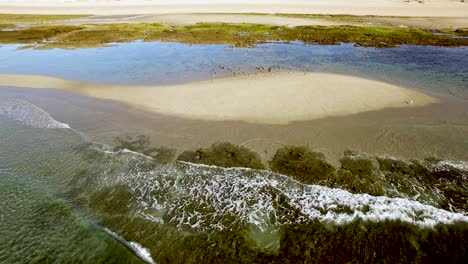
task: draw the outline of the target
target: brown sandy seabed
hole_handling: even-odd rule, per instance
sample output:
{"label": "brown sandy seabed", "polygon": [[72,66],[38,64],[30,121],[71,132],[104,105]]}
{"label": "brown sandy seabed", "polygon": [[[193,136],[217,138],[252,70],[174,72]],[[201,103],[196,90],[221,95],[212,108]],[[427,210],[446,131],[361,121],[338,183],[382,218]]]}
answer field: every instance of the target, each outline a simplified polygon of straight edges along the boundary
{"label": "brown sandy seabed", "polygon": [[416,158],[434,157],[457,160],[468,160],[468,104],[466,100],[445,96],[442,103],[413,108],[392,108],[340,117],[331,117],[308,121],[295,122],[285,125],[257,124],[233,121],[206,121],[192,120],[142,111],[114,101],[95,99],[61,91],[45,89],[30,89],[4,88],[0,91],[0,100],[7,98],[17,98],[26,100],[46,110],[54,119],[68,124],[73,128],[84,133],[94,141],[111,144],[116,136],[128,134],[148,134],[155,145],[174,147],[179,151],[210,145],[215,142],[227,141],[246,146],[259,153],[264,160],[268,160],[278,148],[286,144],[299,145],[306,145],[313,149],[323,152],[334,162],[341,156],[344,150],[351,149],[378,154],[386,154],[407,159]]}

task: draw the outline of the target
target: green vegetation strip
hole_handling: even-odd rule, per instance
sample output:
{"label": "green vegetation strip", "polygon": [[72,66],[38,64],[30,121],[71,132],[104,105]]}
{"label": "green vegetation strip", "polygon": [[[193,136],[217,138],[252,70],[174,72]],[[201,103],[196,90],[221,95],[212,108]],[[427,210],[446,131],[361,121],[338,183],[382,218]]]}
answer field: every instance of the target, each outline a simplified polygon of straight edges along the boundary
{"label": "green vegetation strip", "polygon": [[0,23],[0,29],[11,27],[12,27],[16,26],[14,24]]}
{"label": "green vegetation strip", "polygon": [[423,30],[383,27],[327,26],[329,27],[316,26],[286,27],[266,25],[247,24],[204,23],[182,26],[169,26],[151,23],[143,24],[106,24],[75,26],[53,25],[43,25],[20,30],[6,31],[0,31],[0,43],[7,44],[35,44],[31,48],[41,49],[60,48],[70,49],[74,48],[97,47],[107,46],[116,42],[131,42],[136,40],[153,41],[179,42],[191,44],[227,44],[242,47],[247,47],[270,41],[281,41],[285,42],[298,41],[310,44],[325,44],[356,43],[356,45],[374,47],[392,47],[405,44],[443,46],[452,47],[468,45],[468,40],[442,35],[438,35]]}
{"label": "green vegetation strip", "polygon": [[467,36],[468,38],[468,28],[461,28],[456,30],[455,29],[455,33],[462,36]]}
{"label": "green vegetation strip", "polygon": [[468,37],[468,28],[460,28],[455,30],[451,29],[447,29],[441,30],[441,33],[456,35],[464,37]]}

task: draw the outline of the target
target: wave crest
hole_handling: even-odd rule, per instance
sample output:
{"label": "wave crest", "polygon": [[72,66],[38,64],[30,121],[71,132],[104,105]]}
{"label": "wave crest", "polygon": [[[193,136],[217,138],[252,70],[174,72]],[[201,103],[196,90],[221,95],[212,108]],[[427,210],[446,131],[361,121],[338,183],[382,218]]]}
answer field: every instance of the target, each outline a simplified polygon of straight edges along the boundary
{"label": "wave crest", "polygon": [[286,176],[267,171],[241,168],[225,168],[181,162],[168,166],[149,165],[152,161],[130,152],[102,152],[109,163],[117,162],[128,166],[122,171],[105,172],[99,177],[103,186],[126,185],[131,190],[139,214],[152,221],[170,223],[182,228],[187,227],[202,231],[211,231],[233,229],[239,226],[253,225],[262,230],[266,230],[294,223],[301,223],[314,220],[333,225],[341,225],[350,223],[358,219],[375,222],[390,220],[396,220],[424,227],[433,227],[439,224],[450,224],[458,222],[468,222],[468,216],[460,213],[454,213],[408,199],[362,194],[353,194],[344,190],[315,185],[302,184]]}
{"label": "wave crest", "polygon": [[25,125],[37,128],[67,129],[71,128],[68,124],[60,122],[52,118],[49,113],[37,106],[27,101],[14,99],[10,99],[12,100],[7,100],[0,103],[0,116],[4,116],[19,122]]}

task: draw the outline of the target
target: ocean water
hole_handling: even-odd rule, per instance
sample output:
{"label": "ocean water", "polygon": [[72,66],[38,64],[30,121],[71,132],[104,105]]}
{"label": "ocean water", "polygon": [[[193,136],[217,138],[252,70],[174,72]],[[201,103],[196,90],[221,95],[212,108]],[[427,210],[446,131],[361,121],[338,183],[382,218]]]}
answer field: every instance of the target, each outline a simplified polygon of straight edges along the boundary
{"label": "ocean water", "polygon": [[[158,165],[149,157],[127,150],[114,151],[111,147],[90,141],[79,132],[55,120],[44,110],[26,101],[11,100],[0,102],[0,188],[1,200],[0,259],[6,263],[55,263],[74,262],[79,263],[198,262],[227,262],[232,261],[253,262],[270,259],[281,262],[285,259],[298,259],[307,262],[307,255],[289,256],[287,243],[298,243],[300,247],[307,247],[307,243],[296,237],[302,232],[297,230],[312,225],[308,230],[322,229],[331,233],[330,241],[334,242],[336,229],[348,232],[381,232],[387,225],[394,228],[379,235],[393,243],[393,238],[410,234],[419,246],[413,248],[420,258],[439,245],[445,248],[449,241],[456,241],[459,245],[435,256],[442,257],[449,253],[456,261],[465,259],[462,242],[468,231],[468,214],[461,212],[450,212],[421,201],[417,197],[393,198],[350,193],[344,190],[300,183],[286,176],[266,171],[241,168],[224,168],[179,162],[168,165]],[[468,164],[464,162],[455,163],[447,161],[440,166],[447,166],[468,175]],[[357,247],[345,253],[355,252],[357,258],[367,256]],[[376,250],[374,243],[366,243],[364,238],[362,247]],[[383,256],[389,259],[392,252],[383,250]],[[436,243],[429,240],[431,236],[440,240]]]}
{"label": "ocean water", "polygon": [[[388,183],[396,195],[376,196],[317,185],[306,185],[286,176],[266,171],[241,168],[225,168],[180,162],[160,166],[152,158],[127,150],[116,151],[112,147],[90,140],[87,135],[62,120],[58,121],[45,110],[24,98],[0,96],[0,263],[244,263],[375,262],[435,262],[466,263],[468,256],[464,243],[468,236],[468,216],[463,203],[454,209],[451,202],[443,203],[444,195],[435,185],[422,190],[415,184],[408,193],[400,192],[400,182]],[[221,45],[189,45],[177,43],[156,43],[134,42],[107,48],[67,50],[23,50],[14,45],[0,46],[0,73],[42,74],[83,81],[143,84],[170,83],[270,70],[296,70],[333,72],[357,75],[462,98],[468,98],[468,51],[466,47],[454,48],[406,46],[390,49],[361,48],[350,45],[319,46],[315,45],[270,43],[251,48],[238,48]],[[447,191],[459,200],[466,196],[467,161],[442,160],[431,165],[432,172],[451,176]]]}

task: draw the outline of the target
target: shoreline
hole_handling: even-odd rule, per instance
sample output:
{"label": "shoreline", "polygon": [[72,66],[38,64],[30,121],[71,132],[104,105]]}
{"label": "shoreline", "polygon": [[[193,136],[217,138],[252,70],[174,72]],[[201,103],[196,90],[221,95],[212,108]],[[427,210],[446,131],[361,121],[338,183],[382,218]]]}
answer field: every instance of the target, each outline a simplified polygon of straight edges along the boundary
{"label": "shoreline", "polygon": [[179,150],[195,149],[208,146],[217,142],[231,142],[248,148],[258,153],[264,161],[271,159],[277,149],[285,145],[304,146],[324,153],[335,166],[345,150],[349,149],[379,155],[389,155],[407,160],[434,157],[442,159],[467,160],[466,126],[468,118],[465,113],[467,109],[466,102],[458,98],[442,97],[441,103],[412,108],[391,108],[338,117],[329,117],[316,120],[294,122],[287,125],[269,124],[257,124],[238,121],[207,121],[193,120],[150,112],[111,100],[98,99],[62,90],[50,89],[3,87],[0,91],[0,99],[21,99],[40,107],[56,120],[67,124],[72,128],[81,132],[94,141],[110,145],[114,144],[115,137],[129,135],[148,135],[155,146],[162,146]]}
{"label": "shoreline", "polygon": [[0,5],[0,13],[23,14],[87,14],[102,15],[145,14],[210,13],[292,13],[315,14],[339,14],[393,16],[428,17],[440,16],[447,17],[465,17],[468,12],[468,4],[457,1],[435,1],[419,3],[417,1],[409,2],[394,0],[382,0],[378,1],[362,0],[347,1],[343,0],[294,0],[290,1],[274,0],[267,0],[255,3],[245,0],[198,0],[193,1],[181,0],[162,0],[156,1],[152,0],[94,1],[86,1],[72,0],[68,1],[56,0],[47,0],[37,1],[28,0],[19,2],[9,2],[3,1]]}
{"label": "shoreline", "polygon": [[196,120],[211,121],[240,121],[249,123],[270,124],[287,124],[292,122],[314,120],[323,118],[344,116],[389,108],[403,108],[424,106],[440,102],[440,100],[420,92],[382,82],[356,77],[326,73],[284,72],[271,73],[234,77],[220,78],[211,80],[172,85],[154,86],[119,85],[85,83],[44,76],[4,74],[0,74],[0,86],[55,89],[95,98],[111,100],[154,113]]}

